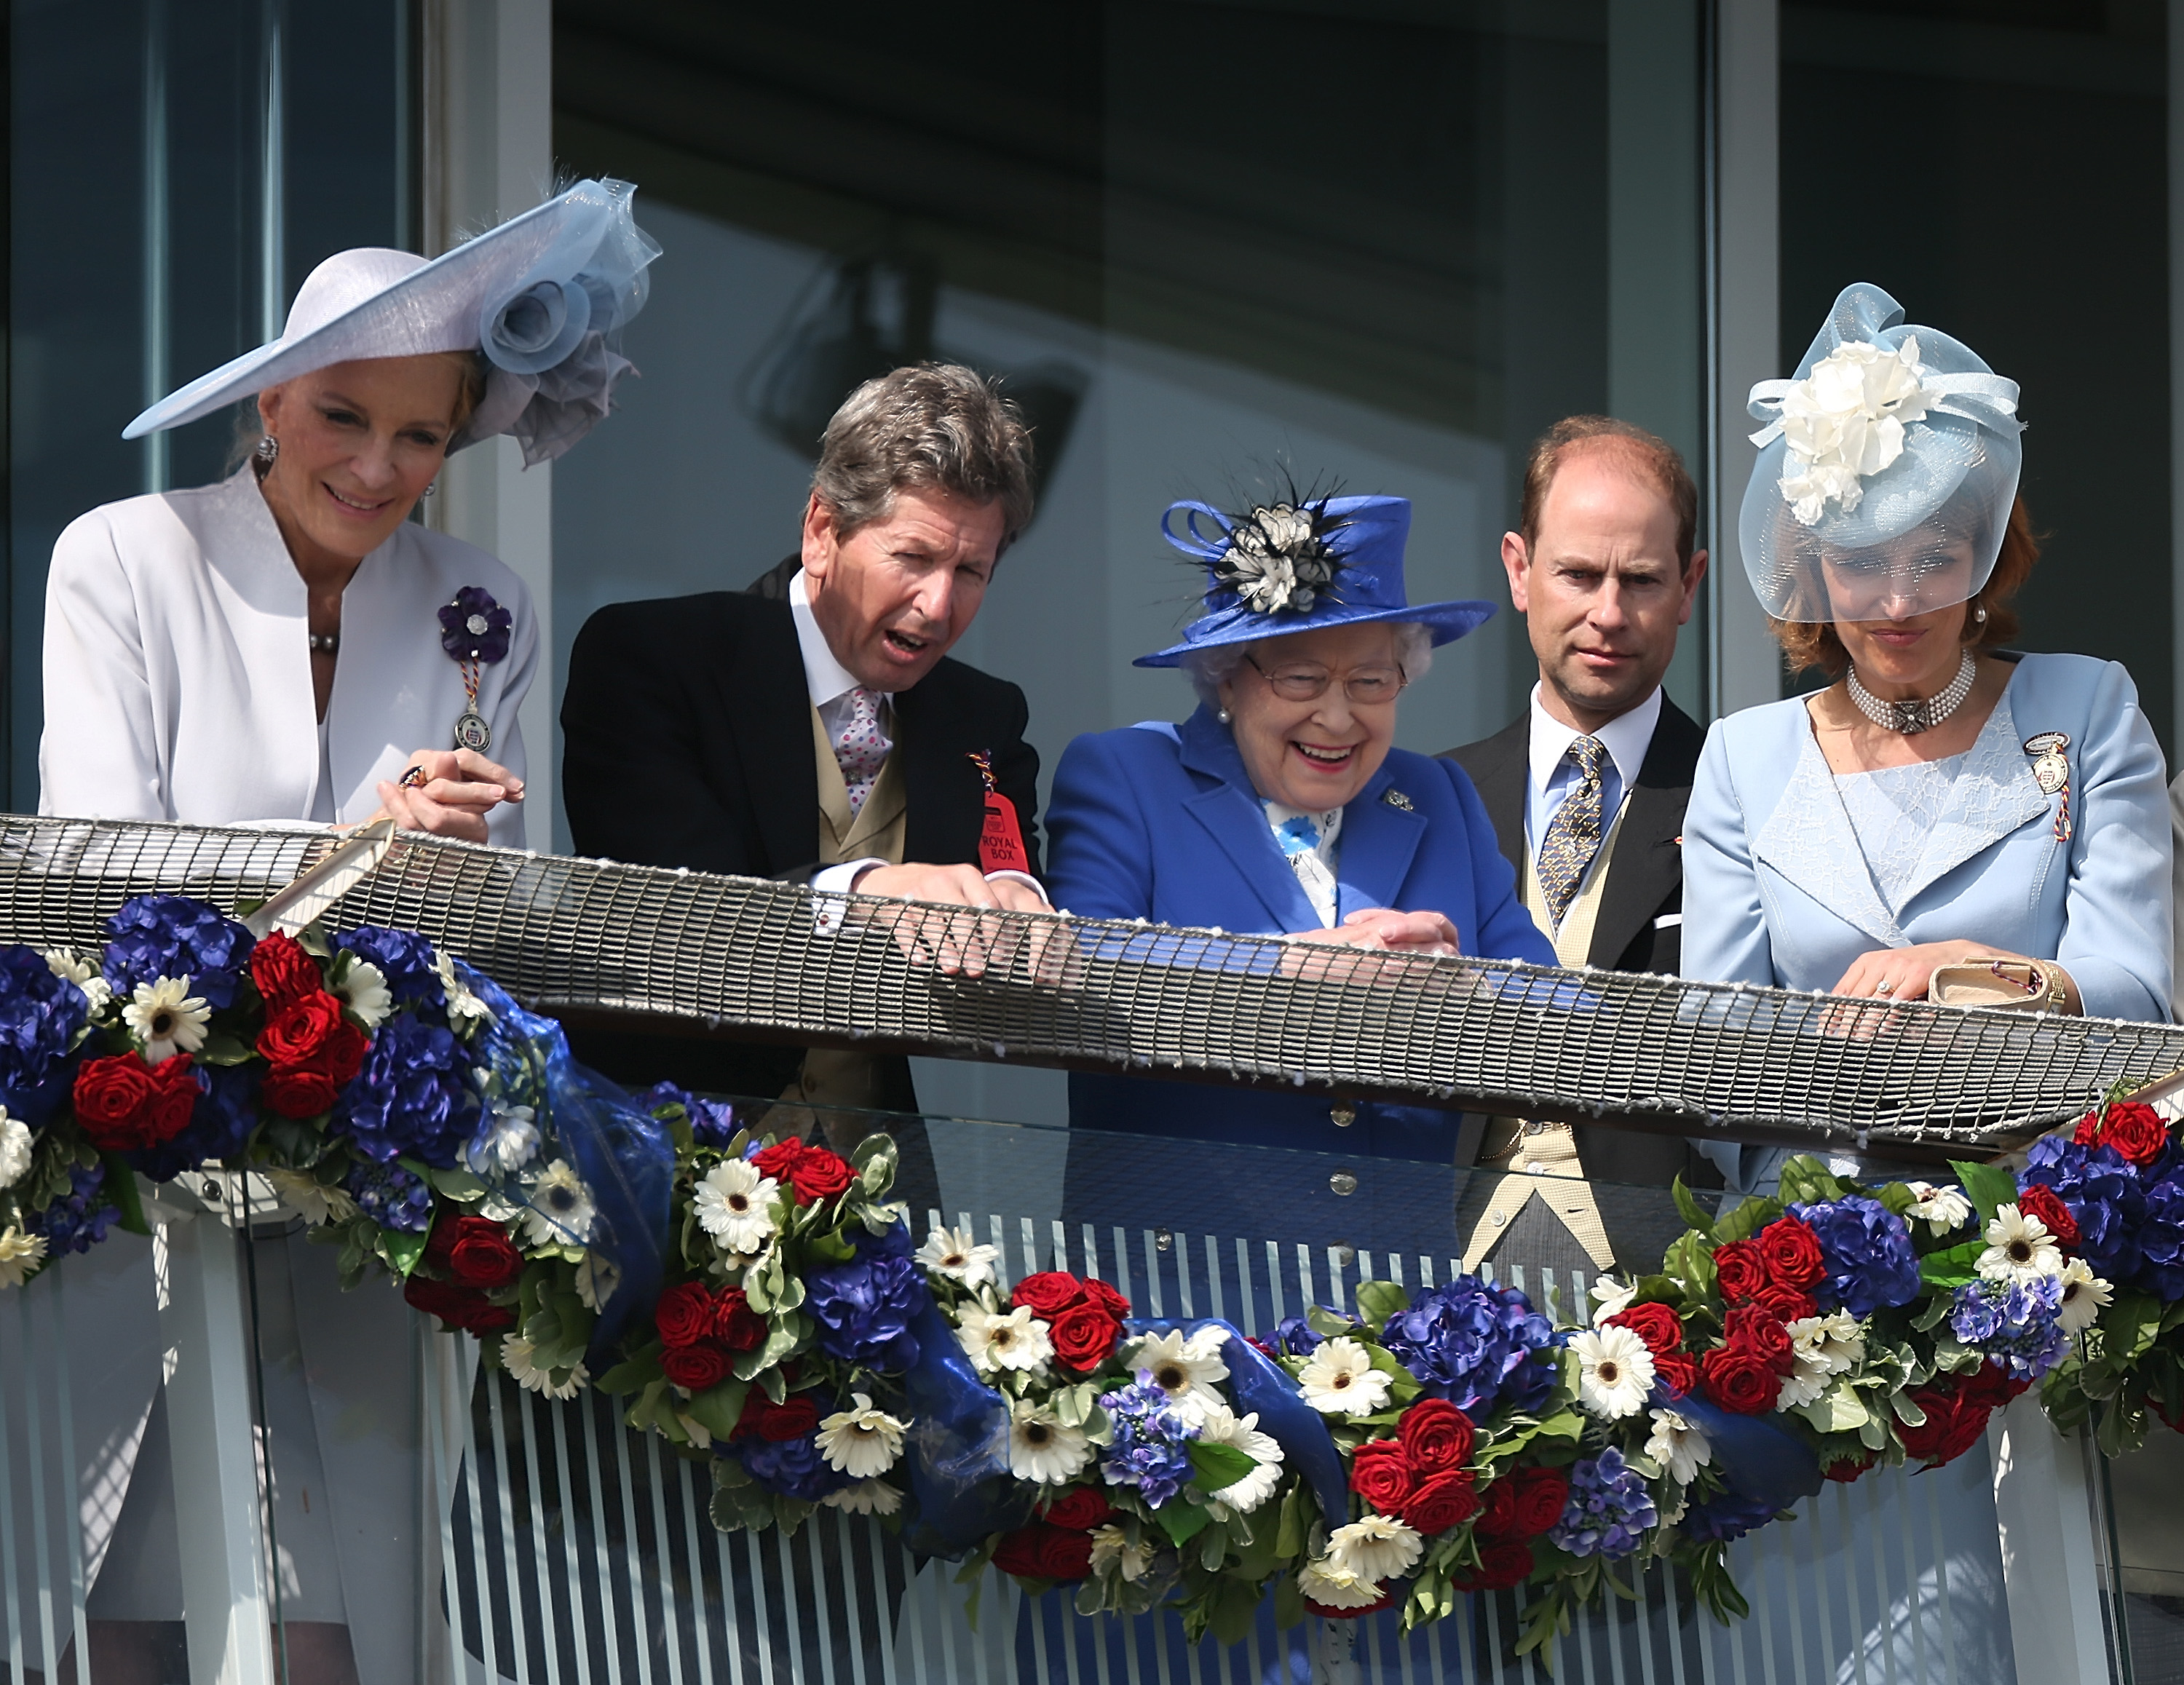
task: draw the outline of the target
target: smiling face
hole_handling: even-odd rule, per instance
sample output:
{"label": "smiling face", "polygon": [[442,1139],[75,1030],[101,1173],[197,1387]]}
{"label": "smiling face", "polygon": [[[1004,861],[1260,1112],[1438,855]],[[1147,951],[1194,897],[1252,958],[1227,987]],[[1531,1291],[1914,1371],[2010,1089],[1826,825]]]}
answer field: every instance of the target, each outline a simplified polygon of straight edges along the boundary
{"label": "smiling face", "polygon": [[891,514],[842,536],[833,511],[815,493],[807,504],[801,559],[814,616],[836,659],[861,685],[889,693],[908,690],[923,678],[969,627],[979,609],[1005,535],[1005,514],[999,501],[980,503],[937,488],[899,490]]}
{"label": "smiling face", "polygon": [[359,360],[313,371],[259,394],[264,430],[280,442],[279,455],[263,481],[264,492],[294,552],[301,542],[337,558],[357,561],[382,543],[407,517],[443,465],[463,381],[460,360],[443,354]]}
{"label": "smiling face", "polygon": [[[1396,700],[1363,704],[1349,700],[1343,681],[1351,676],[1391,671],[1397,668],[1395,630],[1384,622],[1322,628],[1254,642],[1245,659],[1220,687],[1221,704],[1232,714],[1234,739],[1253,785],[1258,794],[1310,812],[1344,806],[1359,793],[1380,767],[1391,744],[1397,711]],[[1281,676],[1315,670],[1331,676],[1325,689],[1316,699],[1293,702],[1280,696],[1268,675]]]}

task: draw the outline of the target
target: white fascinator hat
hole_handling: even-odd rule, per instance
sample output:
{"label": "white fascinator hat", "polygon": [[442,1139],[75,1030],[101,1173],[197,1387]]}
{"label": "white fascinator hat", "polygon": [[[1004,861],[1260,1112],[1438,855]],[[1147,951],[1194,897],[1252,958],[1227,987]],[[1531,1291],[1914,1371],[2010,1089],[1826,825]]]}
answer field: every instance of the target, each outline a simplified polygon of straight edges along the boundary
{"label": "white fascinator hat", "polygon": [[1751,389],[1750,414],[1769,425],[1751,437],[1761,449],[1742,503],[1738,531],[1745,567],[1758,599],[1774,619],[1802,622],[1907,618],[1966,601],[1984,587],[1994,568],[2017,491],[2021,464],[2019,388],[1958,341],[1931,327],[1906,324],[1904,309],[1880,286],[1856,282],[1841,292],[1792,380],[1763,381]]}
{"label": "white fascinator hat", "polygon": [[196,379],[146,409],[124,430],[128,439],[187,424],[298,375],[354,359],[482,351],[489,370],[483,400],[448,444],[449,452],[504,432],[515,435],[527,465],[562,455],[610,411],[613,386],[632,366],[618,352],[620,331],[648,298],[647,269],[661,248],[633,222],[631,183],[588,180],[432,260],[383,247],[340,252],[319,264],[299,288],[281,336]]}

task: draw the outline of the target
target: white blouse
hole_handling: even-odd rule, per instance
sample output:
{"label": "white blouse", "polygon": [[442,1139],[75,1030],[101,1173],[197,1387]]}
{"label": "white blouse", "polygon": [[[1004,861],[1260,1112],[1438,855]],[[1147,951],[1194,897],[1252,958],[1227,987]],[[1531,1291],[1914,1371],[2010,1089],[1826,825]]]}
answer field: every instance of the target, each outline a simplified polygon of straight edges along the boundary
{"label": "white blouse", "polygon": [[[248,465],[223,483],[104,504],[75,520],[57,540],[47,582],[43,648],[44,726],[40,751],[41,814],[212,824],[328,819],[320,793],[321,732],[315,709],[304,586]],[[398,778],[414,750],[448,746],[466,698],[460,665],[443,650],[437,611],[465,586],[482,587],[514,616],[509,656],[481,670],[477,708],[492,729],[489,757],[522,777],[526,762],[517,715],[538,659],[538,626],[526,587],[508,566],[478,548],[408,521],[361,562],[343,593],[340,650],[322,737],[334,820],[358,822],[378,809],[377,781]],[[490,840],[504,847],[524,845],[522,806],[502,804],[488,818]]]}

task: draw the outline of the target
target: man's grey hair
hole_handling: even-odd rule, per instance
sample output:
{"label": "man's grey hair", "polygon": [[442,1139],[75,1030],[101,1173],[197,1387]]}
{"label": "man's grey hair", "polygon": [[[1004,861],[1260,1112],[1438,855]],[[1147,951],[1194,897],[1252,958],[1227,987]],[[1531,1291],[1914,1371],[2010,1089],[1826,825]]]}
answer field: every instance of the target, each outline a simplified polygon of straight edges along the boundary
{"label": "man's grey hair", "polygon": [[[1209,707],[1219,708],[1219,687],[1231,678],[1251,651],[1266,651],[1282,642],[1281,637],[1215,646],[1184,655],[1180,664],[1199,698]],[[1434,652],[1430,627],[1418,622],[1393,622],[1396,661],[1408,681],[1415,682],[1430,670]]]}
{"label": "man's grey hair", "polygon": [[907,490],[939,490],[980,504],[999,503],[1004,516],[1003,551],[1026,528],[1033,514],[1031,437],[1021,411],[993,381],[961,365],[929,362],[899,369],[863,383],[843,403],[826,427],[812,488],[833,514],[842,537],[892,514],[898,492]]}

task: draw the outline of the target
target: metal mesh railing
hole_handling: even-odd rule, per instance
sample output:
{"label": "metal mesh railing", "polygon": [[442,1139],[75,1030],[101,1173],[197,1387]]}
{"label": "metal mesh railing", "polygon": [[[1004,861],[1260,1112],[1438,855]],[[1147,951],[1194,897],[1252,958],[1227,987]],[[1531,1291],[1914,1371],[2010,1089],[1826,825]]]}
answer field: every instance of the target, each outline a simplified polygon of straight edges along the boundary
{"label": "metal mesh railing", "polygon": [[[338,907],[334,921],[415,927],[545,1012],[724,1037],[920,1053],[1310,1092],[1917,1156],[2000,1151],[2069,1116],[2119,1079],[2153,1077],[2184,1066],[2184,1031],[2167,1026],[1847,1001],[1791,992],[1488,960],[1400,958],[1261,937],[1034,915],[962,913],[736,878],[404,837]],[[0,939],[92,946],[122,900],[153,890],[190,894],[229,908],[280,889],[327,846],[324,834],[5,817],[0,820]]]}

